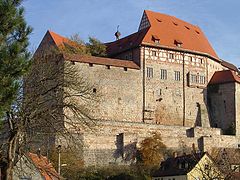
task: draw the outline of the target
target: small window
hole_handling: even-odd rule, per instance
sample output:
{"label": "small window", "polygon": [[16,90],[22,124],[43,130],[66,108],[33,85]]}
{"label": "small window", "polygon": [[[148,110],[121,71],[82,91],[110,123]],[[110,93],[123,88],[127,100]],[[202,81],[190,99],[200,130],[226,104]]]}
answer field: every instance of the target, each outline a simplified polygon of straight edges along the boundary
{"label": "small window", "polygon": [[184,27],[189,30],[191,29],[187,26]]}
{"label": "small window", "polygon": [[152,56],[157,56],[157,52],[156,51],[152,51]]}
{"label": "small window", "polygon": [[149,78],[153,78],[153,68],[147,67],[147,77]]}
{"label": "small window", "polygon": [[209,170],[209,165],[207,164],[205,164],[204,168],[205,170]]}
{"label": "small window", "polygon": [[175,81],[180,81],[180,71],[176,71],[174,72],[175,76]]}
{"label": "small window", "polygon": [[199,83],[201,84],[205,84],[205,76],[200,76],[199,79]]}
{"label": "small window", "polygon": [[89,63],[89,67],[93,67],[93,63]]}
{"label": "small window", "polygon": [[193,59],[190,55],[189,57],[189,61],[192,62],[193,62]]}
{"label": "small window", "polygon": [[201,57],[199,60],[202,65],[203,63],[203,59]]}
{"label": "small window", "polygon": [[197,75],[191,74],[191,83],[197,83]]}
{"label": "small window", "polygon": [[124,67],[124,71],[127,71],[127,67]]}
{"label": "small window", "polygon": [[106,65],[106,68],[109,69],[110,69],[110,65]]}
{"label": "small window", "polygon": [[97,92],[96,88],[93,88],[93,93],[96,93]]}
{"label": "small window", "polygon": [[160,38],[156,35],[152,35],[152,39],[155,43],[159,44],[160,42]]}
{"label": "small window", "polygon": [[169,59],[174,59],[174,54],[172,53],[169,54]]}
{"label": "small window", "polygon": [[167,78],[167,70],[165,69],[161,69],[160,72],[160,79],[162,79],[166,80]]}
{"label": "small window", "polygon": [[172,23],[176,26],[177,26],[179,25],[175,22]]}
{"label": "small window", "polygon": [[75,65],[75,61],[71,61],[72,64]]}

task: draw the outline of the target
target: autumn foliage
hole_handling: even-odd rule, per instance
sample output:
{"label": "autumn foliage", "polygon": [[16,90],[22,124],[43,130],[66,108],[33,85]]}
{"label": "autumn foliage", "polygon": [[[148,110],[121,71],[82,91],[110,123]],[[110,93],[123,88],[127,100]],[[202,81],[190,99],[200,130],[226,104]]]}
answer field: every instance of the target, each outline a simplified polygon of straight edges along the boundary
{"label": "autumn foliage", "polygon": [[139,152],[140,152],[141,159],[146,166],[158,166],[163,159],[166,152],[166,145],[162,142],[161,135],[158,133],[154,133],[152,136],[147,138],[143,140],[140,144]]}

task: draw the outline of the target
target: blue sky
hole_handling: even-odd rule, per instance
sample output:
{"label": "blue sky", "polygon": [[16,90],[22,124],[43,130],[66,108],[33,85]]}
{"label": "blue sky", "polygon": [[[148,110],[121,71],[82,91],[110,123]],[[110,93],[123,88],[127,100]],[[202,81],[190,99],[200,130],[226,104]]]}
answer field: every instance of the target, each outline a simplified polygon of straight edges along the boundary
{"label": "blue sky", "polygon": [[115,40],[114,35],[117,25],[120,25],[120,31],[123,37],[137,31],[140,20],[144,9],[146,9],[171,15],[198,26],[202,29],[220,58],[228,61],[240,67],[240,25],[239,14],[240,0],[25,0],[23,4],[27,21],[34,29],[30,39],[31,43],[30,48],[32,50],[36,49],[45,33],[49,29],[64,36],[68,37],[73,34],[78,33],[82,39],[86,41],[90,35],[99,39],[103,42],[107,42]]}

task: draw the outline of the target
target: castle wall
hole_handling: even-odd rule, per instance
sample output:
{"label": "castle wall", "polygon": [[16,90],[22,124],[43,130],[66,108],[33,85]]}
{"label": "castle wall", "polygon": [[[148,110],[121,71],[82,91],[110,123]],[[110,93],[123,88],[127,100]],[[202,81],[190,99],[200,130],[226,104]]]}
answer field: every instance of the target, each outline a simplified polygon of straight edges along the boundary
{"label": "castle wall", "polygon": [[97,122],[95,130],[91,132],[84,132],[83,137],[84,147],[83,152],[84,161],[86,166],[93,165],[124,164],[130,164],[136,162],[137,147],[138,149],[142,140],[153,135],[156,132],[161,134],[162,142],[167,146],[167,150],[178,152],[179,154],[184,153],[191,153],[193,145],[195,148],[195,150],[207,150],[211,151],[212,147],[220,147],[224,148],[229,147],[236,147],[240,141],[237,137],[233,136],[221,136],[221,130],[216,128],[204,128],[198,127],[194,128],[178,126],[171,126],[130,122],[104,121],[100,121],[102,122]]}
{"label": "castle wall", "polygon": [[219,127],[223,129],[224,133],[230,134],[234,133],[235,125],[236,113],[236,109],[235,92],[236,84],[234,83],[228,83],[224,84],[218,84],[209,86],[208,90],[209,96],[209,105],[211,117],[211,123],[213,127]]}
{"label": "castle wall", "polygon": [[104,65],[99,65],[93,64],[92,68],[88,63],[80,63],[76,62],[74,66],[81,72],[82,76],[87,78],[87,79],[93,86],[94,91],[96,91],[96,95],[99,99],[94,105],[92,110],[92,114],[95,119],[100,119],[122,121],[142,121],[142,94],[141,71],[139,70],[127,68],[127,70],[123,68],[117,67],[108,67]]}
{"label": "castle wall", "polygon": [[235,83],[235,102],[234,106],[235,104],[236,114],[235,119],[236,125],[235,123],[236,127],[236,136],[240,137],[240,107],[239,109],[240,105],[240,85],[239,83]]}
{"label": "castle wall", "polygon": [[[206,106],[206,99],[207,91],[206,93],[207,77],[207,63],[208,59],[204,57],[186,53],[184,54],[179,52],[154,48],[144,47],[141,54],[142,63],[145,69],[145,115],[146,119],[158,124],[175,125],[179,125],[194,126],[209,126],[208,114]],[[166,77],[162,77],[161,74],[166,70]],[[148,73],[152,70],[152,75]],[[178,72],[178,77],[176,77]]]}

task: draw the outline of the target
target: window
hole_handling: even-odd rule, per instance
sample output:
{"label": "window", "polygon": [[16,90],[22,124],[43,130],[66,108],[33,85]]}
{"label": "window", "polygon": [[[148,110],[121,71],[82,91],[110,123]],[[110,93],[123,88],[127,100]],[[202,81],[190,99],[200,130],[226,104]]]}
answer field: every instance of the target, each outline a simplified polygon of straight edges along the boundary
{"label": "window", "polygon": [[198,83],[202,84],[205,84],[205,76],[200,76],[200,80],[199,78],[200,82]]}
{"label": "window", "polygon": [[152,51],[152,56],[157,56],[157,52],[156,51]]}
{"label": "window", "polygon": [[110,69],[110,65],[106,65],[106,68],[109,69]]}
{"label": "window", "polygon": [[190,55],[189,57],[189,61],[192,62],[193,62],[193,59]]}
{"label": "window", "polygon": [[89,63],[89,67],[93,67],[93,63]]}
{"label": "window", "polygon": [[75,61],[71,61],[72,64],[75,65]]}
{"label": "window", "polygon": [[204,169],[207,170],[209,170],[209,165],[207,164],[206,163]]}
{"label": "window", "polygon": [[124,71],[127,71],[127,67],[124,67]]}
{"label": "window", "polygon": [[174,59],[174,54],[172,53],[169,54],[169,59]]}
{"label": "window", "polygon": [[167,79],[167,70],[165,69],[161,69],[160,72],[160,79]]}
{"label": "window", "polygon": [[152,35],[152,40],[157,44],[161,43],[160,42],[160,38],[156,35]]}
{"label": "window", "polygon": [[147,67],[147,77],[149,78],[153,78],[153,68]]}
{"label": "window", "polygon": [[175,81],[180,81],[180,71],[175,71]]}
{"label": "window", "polygon": [[191,74],[191,83],[197,83],[197,75]]}
{"label": "window", "polygon": [[93,88],[93,93],[96,93],[97,92],[96,88]]}
{"label": "window", "polygon": [[199,60],[202,65],[203,63],[203,59],[201,57]]}

